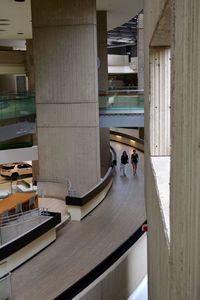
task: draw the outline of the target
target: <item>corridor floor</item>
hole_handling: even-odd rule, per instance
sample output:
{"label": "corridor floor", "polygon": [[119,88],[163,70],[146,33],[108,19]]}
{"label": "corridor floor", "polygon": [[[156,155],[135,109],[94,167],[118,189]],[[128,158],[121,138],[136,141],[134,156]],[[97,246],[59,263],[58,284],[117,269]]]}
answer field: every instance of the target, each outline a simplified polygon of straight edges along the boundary
{"label": "corridor floor", "polygon": [[123,150],[126,150],[130,157],[133,148],[118,143],[112,142],[111,144],[117,152],[118,158],[118,164],[116,168],[116,175],[112,187],[104,201],[93,211],[85,218],[81,222],[71,221],[58,232],[56,241],[51,245],[17,269],[12,274],[12,287],[13,299],[22,300],[29,300],[52,299],[58,295],[91,270],[120,245],[140,226],[145,219],[144,190],[143,161],[143,153],[139,152],[140,160],[138,166],[138,173],[135,177],[132,174],[131,164],[128,165],[126,177],[121,177],[119,172],[120,156]]}

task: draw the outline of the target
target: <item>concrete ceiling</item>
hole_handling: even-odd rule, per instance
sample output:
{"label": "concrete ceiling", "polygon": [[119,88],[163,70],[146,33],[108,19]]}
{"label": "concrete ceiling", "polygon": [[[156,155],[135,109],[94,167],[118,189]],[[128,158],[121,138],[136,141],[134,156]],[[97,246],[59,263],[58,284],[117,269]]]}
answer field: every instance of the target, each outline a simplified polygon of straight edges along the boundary
{"label": "concrete ceiling", "polygon": [[[17,2],[14,0],[0,0],[0,40],[24,40],[32,37],[31,18],[31,10],[30,6],[31,0],[26,0],[23,2]],[[106,10],[108,19],[108,30],[112,29],[128,21],[141,11],[143,7],[143,0],[97,0],[97,10]]]}
{"label": "concrete ceiling", "polygon": [[143,9],[143,0],[97,0],[97,10],[106,10],[107,12],[107,20],[108,30],[110,30],[129,21],[131,19]]}

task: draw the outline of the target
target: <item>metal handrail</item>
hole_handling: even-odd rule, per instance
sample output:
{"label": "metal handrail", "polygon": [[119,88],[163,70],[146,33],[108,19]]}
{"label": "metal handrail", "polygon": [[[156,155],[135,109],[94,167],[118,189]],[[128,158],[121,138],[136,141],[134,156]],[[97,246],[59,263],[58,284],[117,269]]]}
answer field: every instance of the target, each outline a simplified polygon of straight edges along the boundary
{"label": "metal handrail", "polygon": [[[35,216],[48,216],[48,208],[37,208],[25,212],[21,212],[16,214],[14,214],[10,216],[2,217],[0,225],[0,229],[2,227],[4,228],[10,226],[15,226],[16,224],[20,225],[18,224],[24,223],[33,219],[34,219]],[[28,216],[33,217],[25,220],[22,218],[26,216]],[[13,222],[12,223],[12,224],[9,223]]]}

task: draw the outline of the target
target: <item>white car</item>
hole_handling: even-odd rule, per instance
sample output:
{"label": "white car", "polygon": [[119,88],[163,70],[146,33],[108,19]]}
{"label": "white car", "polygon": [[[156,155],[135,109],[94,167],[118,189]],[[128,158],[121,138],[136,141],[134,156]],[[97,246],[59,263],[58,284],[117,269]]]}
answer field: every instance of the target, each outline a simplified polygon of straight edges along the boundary
{"label": "white car", "polygon": [[26,175],[32,175],[32,166],[30,164],[21,162],[19,163],[11,163],[2,165],[0,171],[0,175],[3,176],[11,178],[12,177],[16,177]]}

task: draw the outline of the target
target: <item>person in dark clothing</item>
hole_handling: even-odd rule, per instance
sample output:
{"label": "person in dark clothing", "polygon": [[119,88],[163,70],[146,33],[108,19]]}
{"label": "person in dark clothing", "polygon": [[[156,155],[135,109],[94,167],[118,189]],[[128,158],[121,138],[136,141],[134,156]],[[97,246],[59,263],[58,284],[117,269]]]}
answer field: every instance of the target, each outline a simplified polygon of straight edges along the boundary
{"label": "person in dark clothing", "polygon": [[139,157],[135,149],[134,149],[132,154],[131,155],[131,162],[133,169],[133,175],[136,175],[138,160],[139,162]]}
{"label": "person in dark clothing", "polygon": [[126,164],[128,164],[128,156],[126,152],[127,151],[123,151],[122,155],[121,156],[121,161],[120,170],[124,177],[125,175],[126,177]]}

